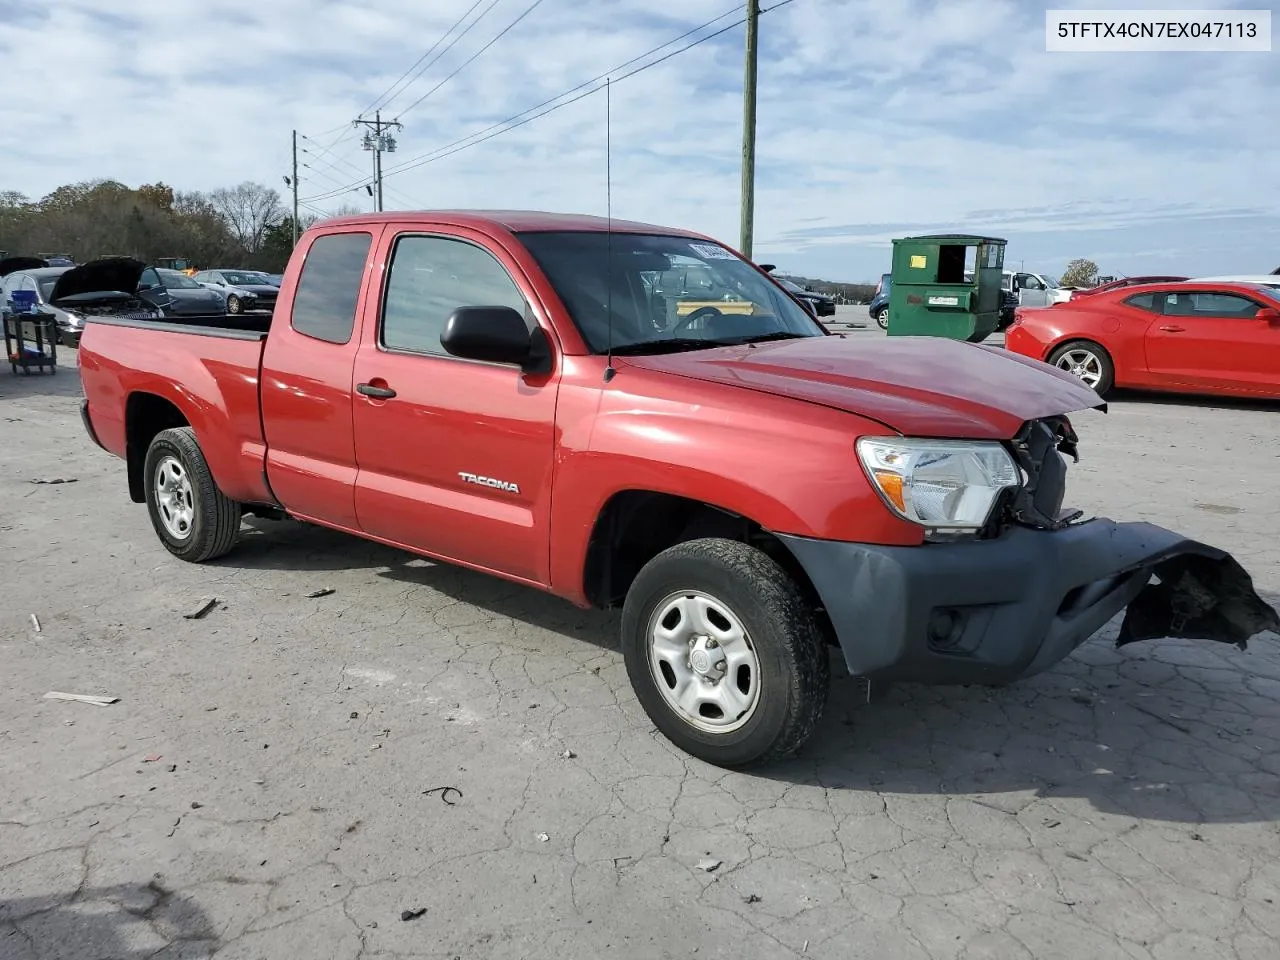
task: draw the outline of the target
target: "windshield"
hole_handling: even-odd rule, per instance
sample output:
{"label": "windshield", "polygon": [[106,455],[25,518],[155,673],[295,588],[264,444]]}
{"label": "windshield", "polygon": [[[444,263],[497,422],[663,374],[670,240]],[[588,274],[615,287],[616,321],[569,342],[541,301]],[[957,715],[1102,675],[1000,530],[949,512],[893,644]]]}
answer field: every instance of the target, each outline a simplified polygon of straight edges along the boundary
{"label": "windshield", "polygon": [[250,272],[238,271],[223,271],[222,275],[225,279],[227,283],[233,286],[250,285],[260,285],[266,282],[264,275]]}
{"label": "windshield", "polygon": [[158,272],[165,287],[171,289],[201,289],[201,285],[182,273],[174,270],[160,269],[156,272]]}
{"label": "windshield", "polygon": [[50,277],[42,277],[37,280],[41,300],[46,303],[50,300],[55,285],[59,276],[52,276]]}
{"label": "windshield", "polygon": [[[593,353],[604,354],[612,343],[615,352],[656,352],[672,346],[691,349],[773,338],[822,336],[826,333],[805,311],[750,264],[719,244],[673,236],[594,232],[522,233],[519,237],[551,282]],[[613,268],[607,270],[610,246]]]}
{"label": "windshield", "polygon": [[1280,305],[1280,286],[1265,284],[1258,284],[1259,291],[1265,296],[1275,301]]}

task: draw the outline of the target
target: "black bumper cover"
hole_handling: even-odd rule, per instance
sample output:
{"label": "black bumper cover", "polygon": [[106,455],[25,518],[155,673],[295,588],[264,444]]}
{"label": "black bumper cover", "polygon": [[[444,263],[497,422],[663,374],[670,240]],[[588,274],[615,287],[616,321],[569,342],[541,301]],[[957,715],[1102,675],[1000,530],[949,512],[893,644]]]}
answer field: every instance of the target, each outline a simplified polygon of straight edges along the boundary
{"label": "black bumper cover", "polygon": [[815,586],[830,617],[851,674],[877,679],[939,684],[1002,684],[1039,673],[1064,658],[1128,606],[1116,645],[1163,637],[1216,640],[1244,647],[1251,637],[1269,630],[1280,634],[1280,616],[1255,593],[1250,577],[1229,554],[1154,525],[1097,519],[1053,531],[1013,528],[995,540],[904,547],[889,547],[781,536]]}

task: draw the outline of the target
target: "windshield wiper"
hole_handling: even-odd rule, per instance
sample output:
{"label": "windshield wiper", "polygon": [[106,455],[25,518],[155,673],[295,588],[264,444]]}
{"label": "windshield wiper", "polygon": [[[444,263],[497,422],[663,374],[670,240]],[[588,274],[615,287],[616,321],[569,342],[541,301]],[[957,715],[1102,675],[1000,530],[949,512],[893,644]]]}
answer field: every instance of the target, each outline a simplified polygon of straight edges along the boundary
{"label": "windshield wiper", "polygon": [[745,337],[724,343],[727,345],[736,345],[758,343],[772,341],[791,339],[807,338],[809,335],[784,331],[775,331],[775,332]]}
{"label": "windshield wiper", "polygon": [[725,346],[730,345],[719,341],[700,338],[667,338],[623,344],[613,347],[612,352],[616,355],[633,355],[656,354]]}

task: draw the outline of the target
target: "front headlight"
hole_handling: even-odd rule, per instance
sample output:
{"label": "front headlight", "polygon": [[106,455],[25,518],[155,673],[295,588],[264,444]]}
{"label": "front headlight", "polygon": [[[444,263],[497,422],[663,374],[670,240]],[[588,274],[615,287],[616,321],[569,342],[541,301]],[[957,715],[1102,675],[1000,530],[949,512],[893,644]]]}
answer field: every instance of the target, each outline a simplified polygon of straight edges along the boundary
{"label": "front headlight", "polygon": [[997,442],[932,440],[911,438],[862,438],[857,443],[857,452],[873,485],[893,511],[905,519],[931,529],[956,531],[977,530],[986,523],[1001,491],[1022,484],[1021,473],[1009,452]]}

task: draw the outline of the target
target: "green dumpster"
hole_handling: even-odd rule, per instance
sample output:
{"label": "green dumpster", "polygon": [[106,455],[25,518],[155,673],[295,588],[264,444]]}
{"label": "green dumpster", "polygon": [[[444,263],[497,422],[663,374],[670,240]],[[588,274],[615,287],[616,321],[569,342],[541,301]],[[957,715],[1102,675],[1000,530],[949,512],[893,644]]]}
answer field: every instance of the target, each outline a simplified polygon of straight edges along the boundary
{"label": "green dumpster", "polygon": [[888,311],[888,335],[923,335],[981,342],[997,329],[1002,298],[1001,283],[1006,243],[1004,239],[971,235],[932,235],[893,239],[891,298]]}

